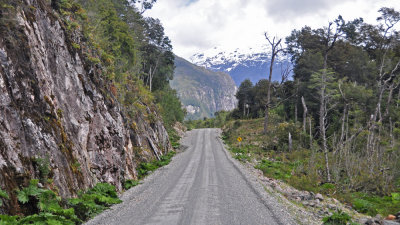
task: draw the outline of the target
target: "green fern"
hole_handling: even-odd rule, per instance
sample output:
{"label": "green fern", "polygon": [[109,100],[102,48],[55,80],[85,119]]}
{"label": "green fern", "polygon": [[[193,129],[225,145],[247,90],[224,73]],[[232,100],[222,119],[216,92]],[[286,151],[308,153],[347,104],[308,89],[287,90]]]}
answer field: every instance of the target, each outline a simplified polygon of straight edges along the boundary
{"label": "green fern", "polygon": [[28,202],[29,201],[29,197],[38,197],[44,190],[37,187],[39,180],[35,179],[33,179],[30,181],[30,185],[28,187],[21,189],[23,190],[18,191],[17,195],[18,201],[24,204]]}
{"label": "green fern", "polygon": [[1,189],[0,189],[0,206],[2,206],[3,202],[3,200],[1,198],[8,199],[9,199],[9,196],[7,192]]}
{"label": "green fern", "polygon": [[86,220],[98,214],[114,204],[117,204],[122,202],[118,197],[115,187],[107,183],[98,183],[91,189],[90,189],[84,193],[82,192],[78,194],[79,198],[71,199],[69,201],[69,205],[73,207],[77,216],[82,220]]}
{"label": "green fern", "polygon": [[2,215],[0,215],[0,225],[13,225],[17,224],[17,222],[18,216]]}

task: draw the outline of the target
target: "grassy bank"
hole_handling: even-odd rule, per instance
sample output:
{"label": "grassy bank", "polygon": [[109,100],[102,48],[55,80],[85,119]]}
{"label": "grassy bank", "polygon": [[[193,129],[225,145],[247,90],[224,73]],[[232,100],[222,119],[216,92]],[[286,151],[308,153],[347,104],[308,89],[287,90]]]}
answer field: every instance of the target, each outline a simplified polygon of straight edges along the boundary
{"label": "grassy bank", "polygon": [[[300,126],[292,123],[280,122],[278,116],[272,116],[272,124],[268,135],[263,135],[263,119],[243,120],[230,121],[224,128],[223,138],[228,145],[233,153],[235,158],[242,161],[256,160],[257,163],[255,167],[263,171],[265,176],[281,180],[300,190],[304,190],[316,193],[321,193],[339,200],[352,207],[359,212],[373,216],[380,214],[384,216],[390,214],[394,214],[400,211],[400,183],[397,181],[397,187],[393,187],[391,192],[386,194],[373,189],[379,185],[373,183],[385,181],[381,180],[371,179],[362,174],[352,177],[343,176],[344,179],[338,179],[329,183],[325,182],[324,165],[324,156],[319,150],[318,144],[314,142],[312,148],[303,148],[299,147],[301,143],[309,140],[307,136],[302,133]],[[290,149],[288,142],[288,133],[291,132],[293,138],[292,149]],[[365,186],[361,189],[355,185],[349,185],[350,181],[345,179],[352,179],[352,184],[369,185]],[[334,156],[330,153],[329,157],[334,166]],[[237,140],[238,136],[244,140],[240,143]]]}

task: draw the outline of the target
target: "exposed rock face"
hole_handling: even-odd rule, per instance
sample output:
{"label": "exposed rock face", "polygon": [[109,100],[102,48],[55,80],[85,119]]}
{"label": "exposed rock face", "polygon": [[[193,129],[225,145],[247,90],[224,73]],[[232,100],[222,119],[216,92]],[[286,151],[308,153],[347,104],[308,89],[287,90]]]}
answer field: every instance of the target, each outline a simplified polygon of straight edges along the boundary
{"label": "exposed rock face", "polygon": [[229,111],[236,107],[237,101],[235,96],[237,88],[233,80],[228,74],[220,72],[214,72],[195,65],[182,58],[176,56],[175,59],[176,70],[175,68],[174,78],[171,83],[171,87],[177,90],[179,97],[186,108],[188,113],[187,118],[192,119],[199,119],[205,117],[213,117],[215,112],[223,110]]}
{"label": "exposed rock face", "polygon": [[132,179],[136,177],[136,167],[138,162],[158,157],[171,149],[167,133],[157,113],[147,109],[156,119],[151,122],[137,117],[134,124],[128,124],[119,104],[107,90],[110,85],[101,79],[100,68],[92,66],[84,61],[83,56],[72,47],[63,25],[44,1],[38,0],[25,0],[26,7],[15,9],[16,15],[7,15],[15,22],[7,27],[0,23],[0,186],[10,194],[10,200],[6,201],[0,212],[13,213],[18,212],[16,201],[15,190],[27,184],[30,179],[42,177],[37,159],[48,159],[50,170],[49,178],[54,179],[54,185],[62,197],[74,196],[78,190],[87,188],[98,182],[108,182],[114,184],[120,190],[125,179]]}

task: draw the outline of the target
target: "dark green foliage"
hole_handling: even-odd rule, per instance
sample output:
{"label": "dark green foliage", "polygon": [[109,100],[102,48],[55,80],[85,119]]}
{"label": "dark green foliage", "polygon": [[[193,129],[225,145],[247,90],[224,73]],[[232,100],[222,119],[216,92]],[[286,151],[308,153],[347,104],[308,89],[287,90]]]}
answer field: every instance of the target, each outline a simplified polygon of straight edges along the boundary
{"label": "dark green foliage", "polygon": [[16,216],[0,215],[0,224],[8,225],[9,224],[52,224],[71,225],[80,224],[84,221],[103,211],[112,205],[117,204],[121,202],[113,185],[105,183],[99,183],[85,192],[81,192],[78,194],[78,198],[70,199],[65,202],[51,190],[47,189],[38,188],[38,180],[31,180],[29,186],[24,188],[17,193],[18,201],[21,203],[21,207],[27,207],[31,209],[26,213],[25,217],[20,218]]}
{"label": "dark green foliage", "polygon": [[47,156],[44,158],[36,158],[33,160],[34,164],[39,172],[40,182],[43,183],[47,183],[47,181],[49,177],[50,171],[51,173],[50,166],[49,157]]}
{"label": "dark green foliage", "polygon": [[2,206],[3,202],[2,198],[3,199],[9,199],[9,197],[8,193],[0,188],[0,206]]}
{"label": "dark green foliage", "polygon": [[75,213],[80,219],[84,221],[95,216],[109,207],[114,204],[118,204],[122,202],[118,197],[117,193],[114,186],[110,184],[106,183],[97,183],[94,187],[90,189],[85,192],[81,192],[78,194],[78,198],[68,200],[68,204],[75,209]]}
{"label": "dark green foliage", "polygon": [[62,206],[61,202],[61,198],[56,195],[53,191],[46,189],[38,188],[39,180],[31,180],[29,186],[24,188],[18,192],[17,198],[20,203],[22,207],[26,207],[29,209],[29,213],[26,217],[22,218],[18,221],[18,224],[76,224],[82,222],[75,214],[74,208],[66,208]]}
{"label": "dark green foliage", "polygon": [[377,213],[376,209],[375,209],[373,204],[366,200],[362,199],[354,199],[353,201],[353,205],[354,209],[361,213],[364,213],[373,216],[375,216]]}
{"label": "dark green foliage", "polygon": [[139,181],[135,180],[126,180],[124,183],[124,189],[127,190],[133,187],[138,185],[139,183]]}
{"label": "dark green foliage", "polygon": [[138,178],[141,179],[145,177],[150,172],[154,171],[160,167],[164,166],[170,163],[170,162],[172,158],[176,153],[173,151],[171,151],[167,153],[167,154],[160,157],[160,160],[156,160],[148,163],[140,163],[138,167],[136,169],[138,173]]}
{"label": "dark green foliage", "polygon": [[156,102],[161,106],[161,113],[164,123],[167,127],[171,127],[177,122],[183,122],[185,115],[185,113],[183,109],[182,110],[182,105],[177,95],[176,91],[170,88],[171,87],[166,87],[165,89],[157,91],[154,93],[156,98]]}
{"label": "dark green foliage", "polygon": [[0,225],[13,225],[18,224],[18,216],[2,215],[0,215]]}
{"label": "dark green foliage", "polygon": [[331,216],[330,216],[323,218],[323,224],[326,225],[347,225],[350,221],[351,223],[351,217],[347,214],[343,212],[339,211],[340,212],[336,212]]}

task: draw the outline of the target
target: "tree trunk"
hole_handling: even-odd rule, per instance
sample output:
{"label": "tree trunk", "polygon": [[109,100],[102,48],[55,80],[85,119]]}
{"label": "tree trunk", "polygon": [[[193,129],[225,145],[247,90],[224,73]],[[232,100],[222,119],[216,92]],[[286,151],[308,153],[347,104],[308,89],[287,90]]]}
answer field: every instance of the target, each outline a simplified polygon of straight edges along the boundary
{"label": "tree trunk", "polygon": [[324,58],[324,66],[321,78],[320,103],[319,122],[319,127],[320,133],[322,140],[322,148],[325,158],[325,162],[327,177],[327,181],[330,182],[331,180],[330,170],[329,163],[329,151],[327,146],[326,129],[326,125],[325,123],[327,115],[327,100],[326,91],[327,71],[327,67],[328,51],[325,51]]}
{"label": "tree trunk", "polygon": [[288,149],[290,153],[292,150],[292,137],[290,132],[289,131],[288,138]]}
{"label": "tree trunk", "polygon": [[309,119],[309,135],[310,141],[309,139],[310,143],[310,148],[312,148],[313,137],[312,134],[312,122],[311,117],[307,118]]}
{"label": "tree trunk", "polygon": [[308,110],[303,96],[302,95],[301,99],[303,107],[303,132],[306,133],[306,124],[307,114]]}
{"label": "tree trunk", "polygon": [[274,62],[276,57],[281,50],[282,52],[282,48],[280,48],[280,44],[282,39],[279,39],[276,43],[275,40],[275,36],[272,41],[270,39],[265,32],[265,38],[267,39],[271,46],[272,52],[270,64],[268,81],[270,82],[268,84],[267,101],[265,109],[264,128],[263,133],[266,134],[268,130],[269,116],[269,110],[271,106],[271,95],[272,75]]}

